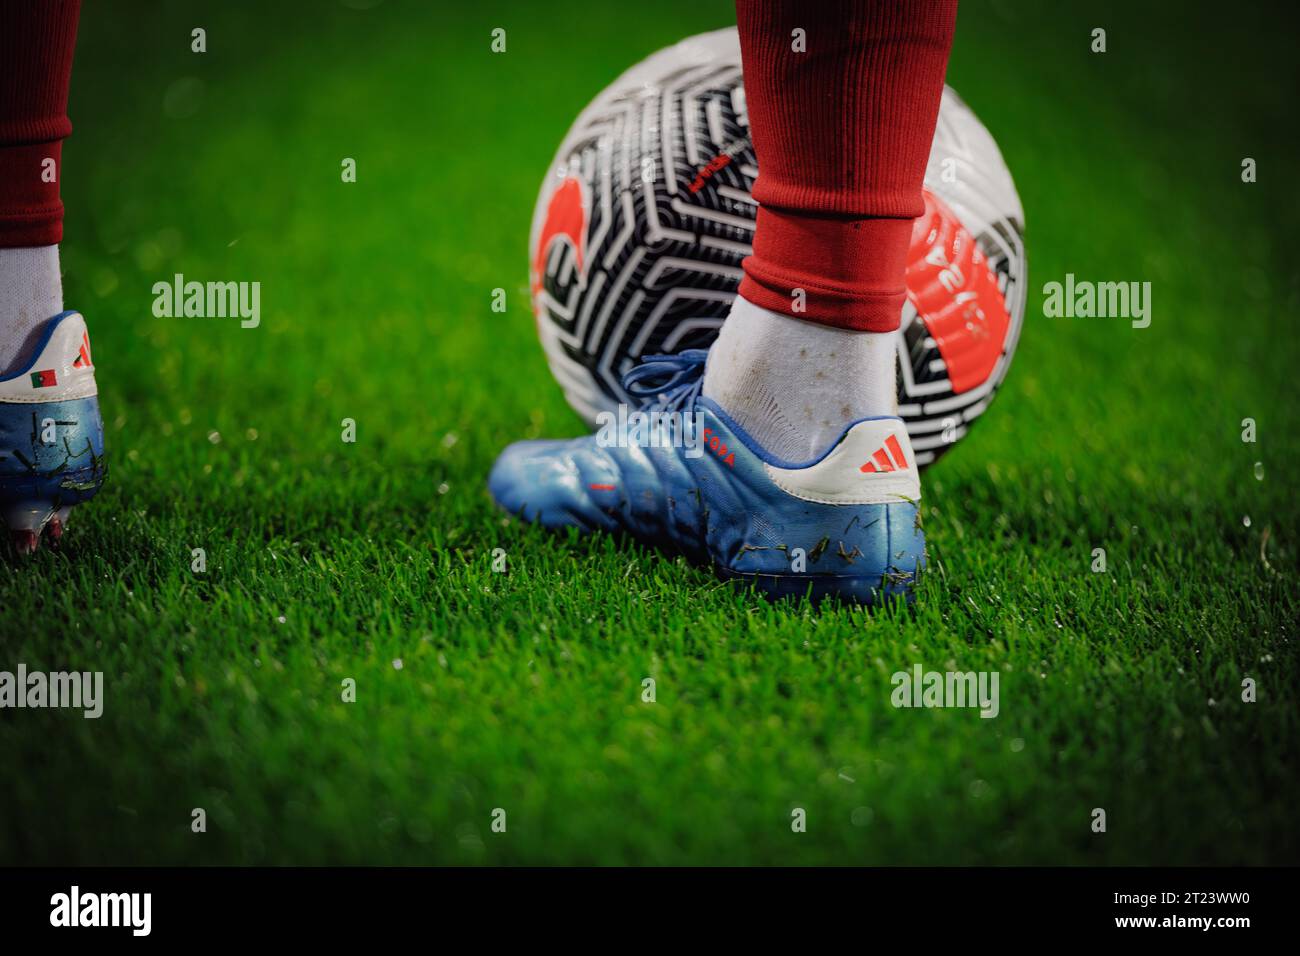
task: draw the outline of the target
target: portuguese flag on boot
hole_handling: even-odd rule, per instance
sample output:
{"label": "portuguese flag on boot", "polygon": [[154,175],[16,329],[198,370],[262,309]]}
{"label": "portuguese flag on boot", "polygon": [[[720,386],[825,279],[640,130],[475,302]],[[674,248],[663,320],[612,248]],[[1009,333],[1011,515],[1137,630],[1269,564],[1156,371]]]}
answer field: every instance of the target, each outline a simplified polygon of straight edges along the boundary
{"label": "portuguese flag on boot", "polygon": [[31,379],[33,388],[53,387],[57,385],[56,373],[53,369],[31,372]]}

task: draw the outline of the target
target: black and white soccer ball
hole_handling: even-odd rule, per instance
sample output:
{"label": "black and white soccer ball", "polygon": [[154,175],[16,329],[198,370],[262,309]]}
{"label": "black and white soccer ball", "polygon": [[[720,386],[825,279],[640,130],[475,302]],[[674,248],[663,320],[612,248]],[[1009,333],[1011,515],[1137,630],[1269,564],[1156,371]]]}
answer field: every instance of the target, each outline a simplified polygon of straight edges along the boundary
{"label": "black and white soccer ball", "polygon": [[[622,374],[646,355],[710,346],[740,285],[742,259],[751,252],[756,206],[750,195],[758,170],[749,134],[738,38],[733,28],[688,38],[629,69],[581,113],[566,136],[542,185],[532,223],[530,240],[532,301],[546,357],[570,404],[589,421],[629,400],[621,385]],[[913,229],[898,345],[898,402],[920,465],[930,463],[965,434],[971,423],[986,409],[1008,370],[1022,324],[1027,289],[1022,207],[1008,170],[991,135],[952,89],[945,88],[925,180],[926,212]]]}

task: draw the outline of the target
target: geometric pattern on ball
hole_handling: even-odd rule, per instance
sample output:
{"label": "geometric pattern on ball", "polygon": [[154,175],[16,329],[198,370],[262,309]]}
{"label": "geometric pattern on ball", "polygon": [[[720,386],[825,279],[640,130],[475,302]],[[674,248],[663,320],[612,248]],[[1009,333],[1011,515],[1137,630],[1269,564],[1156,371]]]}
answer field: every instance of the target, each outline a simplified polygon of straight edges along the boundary
{"label": "geometric pattern on ball", "polygon": [[[588,421],[630,399],[621,386],[622,375],[644,355],[710,346],[743,276],[740,262],[751,252],[756,206],[750,194],[758,171],[747,122],[738,38],[734,27],[692,37],[653,55],[624,73],[580,114],[556,154],[538,197],[530,238],[533,307],[548,364],[573,408]],[[907,274],[908,296],[897,335],[899,415],[905,419],[919,465],[929,464],[965,435],[972,422],[985,411],[1009,369],[1023,320],[1026,290],[1023,210],[994,139],[954,91],[945,88],[925,178],[926,212],[913,229]]]}

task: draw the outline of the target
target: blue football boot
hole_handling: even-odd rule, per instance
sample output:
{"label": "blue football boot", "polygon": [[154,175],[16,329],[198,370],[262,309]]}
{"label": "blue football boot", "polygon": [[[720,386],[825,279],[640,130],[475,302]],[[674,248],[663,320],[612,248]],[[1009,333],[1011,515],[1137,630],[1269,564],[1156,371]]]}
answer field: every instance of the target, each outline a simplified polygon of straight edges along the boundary
{"label": "blue football boot", "polygon": [[29,361],[21,370],[0,379],[0,521],[7,526],[14,546],[22,555],[37,550],[43,529],[55,543],[62,535],[71,507],[92,497],[98,491],[106,475],[103,435],[92,357],[85,321],[79,313],[67,311],[48,320]]}
{"label": "blue football boot", "polygon": [[851,424],[824,454],[811,462],[793,463],[778,460],[759,447],[717,404],[701,395],[707,351],[689,350],[676,355],[651,356],[624,377],[626,390],[641,401],[640,413],[627,414],[616,426],[609,415],[598,434],[568,441],[526,441],[510,445],[498,458],[487,483],[494,498],[506,511],[547,527],[627,533],[640,541],[713,566],[722,578],[755,586],[770,597],[807,595],[816,600],[831,596],[871,605],[893,595],[911,599],[913,585],[925,563],[924,536],[920,526],[918,471],[904,422],[896,417],[867,418]]}

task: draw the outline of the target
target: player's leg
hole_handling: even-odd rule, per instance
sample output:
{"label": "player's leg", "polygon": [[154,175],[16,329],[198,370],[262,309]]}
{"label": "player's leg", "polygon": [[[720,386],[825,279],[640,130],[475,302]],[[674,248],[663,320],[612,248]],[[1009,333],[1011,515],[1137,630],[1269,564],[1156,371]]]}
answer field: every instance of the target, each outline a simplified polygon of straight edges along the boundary
{"label": "player's leg", "polygon": [[824,452],[849,423],[866,417],[896,414],[896,335],[905,298],[905,265],[913,221],[923,213],[923,178],[937,118],[956,15],[956,0],[828,0],[813,4],[789,0],[736,0],[751,135],[760,169],[752,195],[759,203],[752,255],[745,260],[740,292],[711,352],[703,393],[719,402],[766,449],[788,460],[803,461]]}
{"label": "player's leg", "polygon": [[895,415],[895,337],[904,301],[905,258],[913,219],[923,212],[921,186],[938,110],[955,17],[955,0],[903,0],[809,3],[799,0],[738,0],[739,22],[750,123],[759,165],[755,196],[761,204],[740,295],[709,354],[697,352],[654,358],[630,373],[625,384],[653,410],[700,416],[705,444],[698,458],[682,448],[612,446],[598,437],[568,442],[524,442],[505,450],[488,482],[502,507],[547,526],[626,531],[651,544],[671,546],[712,562],[723,576],[753,583],[771,594],[833,595],[871,603],[890,593],[908,595],[925,558],[919,524],[919,477],[904,423]]}
{"label": "player's leg", "polygon": [[102,435],[89,342],[81,315],[63,310],[58,244],[62,240],[63,212],[59,191],[62,169],[62,142],[72,130],[66,111],[80,0],[0,0],[0,197],[0,519],[20,553],[36,550],[43,529],[55,540],[61,535],[71,506],[94,495],[104,477]]}

